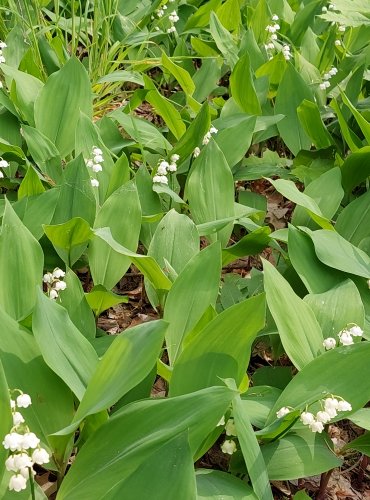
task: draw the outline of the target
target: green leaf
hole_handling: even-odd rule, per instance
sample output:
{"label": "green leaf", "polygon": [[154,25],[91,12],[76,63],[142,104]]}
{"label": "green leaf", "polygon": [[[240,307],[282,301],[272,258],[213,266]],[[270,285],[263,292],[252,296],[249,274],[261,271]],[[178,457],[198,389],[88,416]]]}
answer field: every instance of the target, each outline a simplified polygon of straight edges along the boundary
{"label": "green leaf", "polygon": [[[370,352],[370,342],[361,342],[350,346],[342,346],[326,352],[315,359],[307,365],[292,379],[276,402],[270,413],[267,424],[276,419],[276,413],[281,407],[286,406],[303,409],[309,404],[313,403],[326,396],[332,394],[340,396],[351,404],[354,412],[363,407],[370,398],[370,388],[365,384],[359,384],[358,380],[366,380],[370,373],[370,367],[366,360]],[[345,373],[346,377],[339,377],[337,373]],[[347,413],[342,413],[340,418],[347,418]]]}
{"label": "green leaf", "polygon": [[[41,440],[43,444],[50,446],[49,435],[59,429],[69,424],[73,416],[74,410],[73,396],[71,392],[61,379],[46,365],[34,337],[0,308],[0,357],[9,388],[18,388],[31,396],[32,404],[29,408],[23,409],[22,413],[30,428]],[[2,417],[1,422],[6,421],[6,417]]]}
{"label": "green leaf", "polygon": [[89,340],[95,338],[96,331],[96,327],[94,315],[86,299],[84,291],[80,280],[76,274],[70,269],[68,269],[64,279],[67,285],[66,289],[59,292],[61,303],[67,311],[70,318],[80,332]]}
{"label": "green leaf", "polygon": [[308,86],[292,64],[288,64],[282,80],[279,86],[276,98],[275,109],[275,114],[282,114],[286,117],[277,123],[278,130],[284,142],[294,155],[297,155],[300,150],[305,149],[310,149],[311,144],[311,140],[307,135],[302,126],[298,117],[297,108],[304,100],[313,101],[313,96],[311,91]]}
{"label": "green leaf", "polygon": [[297,296],[289,284],[274,267],[274,266],[267,261],[263,261],[264,269],[264,283],[268,307],[276,323],[282,343],[287,354],[298,370],[300,370],[311,361],[323,352],[323,336],[319,325],[310,307]]}
{"label": "green leaf", "polygon": [[261,115],[262,113],[261,106],[256,91],[253,80],[250,59],[247,51],[243,56],[239,59],[230,76],[230,85],[232,97],[244,112],[253,115]]}
{"label": "green leaf", "polygon": [[332,268],[367,278],[370,278],[370,259],[367,254],[346,240],[335,231],[320,230],[312,232],[306,228],[305,231],[311,238],[315,247],[316,254],[320,261]]}
{"label": "green leaf", "polygon": [[173,364],[180,353],[182,348],[182,343],[187,333],[189,333],[200,319],[209,305],[215,306],[218,293],[221,269],[221,253],[219,244],[215,243],[195,255],[186,265],[173,284],[171,289],[168,294],[165,306],[163,318],[170,324],[166,337],[166,343],[170,364]]}
{"label": "green leaf", "polygon": [[222,24],[215,13],[211,11],[210,18],[210,29],[212,37],[216,44],[218,48],[226,60],[229,66],[232,68],[235,66],[238,60],[238,50],[232,36],[226,28]]}
{"label": "green leaf", "polygon": [[79,60],[75,57],[71,57],[62,69],[52,74],[39,94],[35,103],[35,118],[36,128],[47,137],[55,144],[62,157],[64,157],[71,153],[75,145],[75,134],[77,124],[81,111],[92,118],[92,96],[89,78],[85,68]]}
{"label": "green leaf", "polygon": [[217,470],[207,469],[199,469],[195,471],[197,490],[197,500],[220,500],[220,498],[238,500],[258,500],[252,489],[242,480],[228,473]]}
{"label": "green leaf", "polygon": [[11,92],[13,99],[27,122],[33,126],[36,119],[35,112],[35,102],[37,99],[44,86],[42,82],[37,78],[29,74],[6,65],[2,63],[2,70],[6,76],[14,80],[15,86]]}
{"label": "green leaf", "polygon": [[308,235],[290,225],[288,231],[288,243],[289,257],[293,266],[305,285],[309,292],[318,294],[325,292],[342,282],[345,278],[339,271],[335,272],[329,267],[323,264],[317,257],[313,243]]}
{"label": "green leaf", "polygon": [[102,285],[98,285],[93,287],[93,288],[90,292],[86,294],[86,299],[89,305],[93,311],[96,317],[99,317],[102,312],[108,309],[113,306],[124,302],[126,303],[128,302],[128,298],[124,296],[116,294],[108,290]]}
{"label": "green leaf", "polygon": [[[200,242],[198,232],[195,225],[188,216],[179,214],[172,208],[159,223],[151,241],[148,251],[148,255],[154,258],[164,270],[166,266],[167,261],[178,275],[181,272],[188,261],[199,252]],[[158,305],[160,301],[146,279],[145,286],[149,299],[153,305]]]}
{"label": "green leaf", "polygon": [[66,310],[58,304],[49,299],[40,290],[32,321],[33,333],[41,351],[45,361],[50,367],[71,389],[80,401],[83,397],[85,390],[98,362],[97,354],[91,344],[81,333],[75,326],[70,319]]}
{"label": "green leaf", "polygon": [[233,401],[233,413],[237,434],[249,476],[255,493],[258,499],[264,500],[268,500],[273,498],[265,463],[262,453],[251,424],[247,415],[244,410],[240,396],[236,396]]}
{"label": "green leaf", "polygon": [[74,217],[67,222],[56,225],[44,225],[43,228],[46,235],[52,243],[57,253],[67,266],[72,266],[80,257],[87,247],[89,241],[93,233],[87,221],[79,217]]}
{"label": "green leaf", "polygon": [[345,445],[344,449],[353,449],[360,452],[361,453],[367,455],[369,458],[370,454],[370,433],[366,431],[366,433],[351,441]]}
{"label": "green leaf", "polygon": [[306,194],[299,191],[294,182],[287,180],[283,179],[271,180],[273,179],[268,179],[270,183],[274,186],[276,190],[284,196],[298,205],[306,209],[308,213],[317,224],[327,229],[332,229],[332,226],[330,222],[322,213],[318,205],[311,197]]}
{"label": "green leaf", "polygon": [[355,246],[360,246],[362,241],[370,236],[370,228],[368,223],[370,215],[370,191],[368,191],[361,196],[357,198],[345,207],[343,211],[339,215],[335,227],[336,231],[343,237]]}
{"label": "green leaf", "polygon": [[157,114],[161,116],[168,127],[177,140],[179,140],[186,130],[186,127],[184,123],[180,114],[171,102],[160,94],[158,90],[154,89],[149,91],[146,95],[146,101],[150,103],[153,107]]}
{"label": "green leaf", "polygon": [[342,90],[341,93],[342,99],[344,103],[349,109],[353,115],[365,138],[369,146],[370,146],[370,124],[353,105],[346,95]]}
{"label": "green leaf", "polygon": [[336,337],[341,330],[345,328],[348,324],[354,323],[358,325],[362,328],[364,327],[364,307],[358,290],[355,284],[351,280],[347,280],[324,293],[318,294],[310,294],[305,296],[304,300],[312,309],[321,327],[324,338],[331,337]]}
{"label": "green leaf", "polygon": [[[130,181],[115,191],[105,202],[98,212],[95,220],[94,227],[109,227],[115,241],[133,251],[137,249],[139,237],[141,221],[141,211],[139,198],[135,184]],[[102,240],[97,239],[93,239],[89,246],[88,256],[92,276],[95,284],[100,284],[109,289],[115,286],[130,266],[131,260],[128,256],[116,251],[107,243]]]}
{"label": "green leaf", "polygon": [[205,134],[208,132],[210,124],[210,112],[208,103],[206,101],[203,105],[195,118],[191,123],[186,132],[171,151],[171,154],[178,154],[180,157],[180,161],[185,160],[193,152],[196,147],[200,146],[202,140]]}
{"label": "green leaf", "polygon": [[357,186],[364,181],[370,176],[370,146],[366,146],[366,147],[359,149],[355,152],[354,152],[345,159],[343,164],[341,168],[342,174],[342,181],[343,187],[346,192],[351,192],[353,188]]}
{"label": "green leaf", "polygon": [[[22,320],[31,313],[36,301],[36,286],[40,286],[42,278],[44,257],[41,247],[37,241],[23,224],[14,211],[10,203],[6,200],[3,218],[2,231],[0,237],[0,304],[6,310],[9,315],[18,320]],[[25,266],[20,265],[22,262]]]}
{"label": "green leaf", "polygon": [[188,95],[192,96],[195,89],[195,85],[191,78],[190,74],[185,69],[180,66],[176,64],[162,51],[161,63],[164,68],[171,73],[180,85],[184,92]]}
{"label": "green leaf", "polygon": [[[213,430],[231,402],[234,392],[228,388],[218,387],[179,397],[160,400],[146,400],[128,405],[118,412],[95,432],[80,451],[68,474],[64,480],[58,494],[58,500],[67,500],[81,499],[81,490],[86,498],[100,497],[113,488],[117,491],[125,492],[125,482],[133,472],[139,468],[158,448],[188,429],[191,453],[194,454],[207,434]],[[122,429],[130,429],[130,432],[122,432]]]}
{"label": "green leaf", "polygon": [[60,187],[60,194],[58,203],[52,220],[52,224],[60,224],[66,222],[75,217],[79,217],[86,220],[92,226],[94,222],[96,209],[96,201],[91,185],[90,176],[82,155],[79,155],[77,158],[68,163],[64,171],[64,180]]}
{"label": "green leaf", "polygon": [[121,109],[117,109],[108,115],[121,125],[127,134],[144,147],[148,149],[152,149],[161,153],[165,150],[171,150],[171,145],[163,136],[157,128],[146,120],[140,119],[128,114],[123,113]]}
{"label": "green leaf", "polygon": [[[215,142],[212,139],[209,144],[204,148],[199,156],[194,162],[187,181],[186,195],[189,201],[190,211],[196,224],[199,224],[233,216],[235,214],[234,205],[234,183],[231,171],[222,152]],[[221,241],[222,247],[226,246],[232,230],[232,222],[214,235],[209,236],[212,242],[217,240]],[[202,192],[202,196],[199,196],[199,192]]]}
{"label": "green leaf", "polygon": [[329,147],[332,145],[333,141],[322,120],[319,109],[317,104],[305,99],[297,108],[297,115],[306,133],[311,139],[317,149],[324,149]]}
{"label": "green leaf", "polygon": [[[329,220],[336,214],[344,195],[341,183],[341,172],[338,167],[334,167],[321,175],[311,182],[304,191],[304,195],[308,196],[316,203],[324,217]],[[296,226],[306,226],[312,228],[318,227],[312,223],[306,209],[302,206],[298,205],[294,210],[292,218],[292,223]]]}
{"label": "green leaf", "polygon": [[113,238],[109,228],[100,228],[93,231],[96,237],[100,238],[108,244],[112,249],[121,254],[130,257],[131,260],[136,266],[148,279],[157,290],[170,290],[172,283],[165,275],[156,261],[152,257],[145,255],[135,253],[116,242]]}
{"label": "green leaf", "polygon": [[250,357],[251,346],[258,332],[265,325],[265,295],[258,295],[243,301],[228,308],[207,324],[203,329],[191,336],[179,357],[175,361],[170,384],[170,396],[184,394],[204,388],[222,384],[222,379],[233,378],[238,386],[242,381],[247,369]]}
{"label": "green leaf", "polygon": [[261,252],[269,243],[271,239],[270,236],[271,229],[267,226],[255,230],[240,239],[237,243],[222,250],[222,265],[223,267],[227,265],[237,259],[243,257],[251,255],[255,255]]}
{"label": "green leaf", "polygon": [[325,436],[320,434],[314,433],[309,430],[304,430],[288,434],[279,440],[262,446],[263,457],[265,461],[269,478],[271,480],[291,480],[320,474],[341,465],[342,461],[331,451],[326,443]]}
{"label": "green leaf", "polygon": [[26,174],[21,183],[18,190],[18,201],[24,197],[28,197],[39,194],[43,193],[45,190],[41,181],[35,170],[32,166],[29,166],[27,170]]}
{"label": "green leaf", "polygon": [[[244,158],[251,145],[254,132],[255,132],[256,120],[255,116],[243,116],[243,119],[233,125],[229,125],[226,120],[220,123],[216,122],[220,128],[214,139],[217,144],[223,153],[230,168],[234,167],[239,162]],[[239,137],[239,139],[236,143],[235,136]]]}
{"label": "green leaf", "polygon": [[110,407],[137,385],[147,376],[155,364],[161,349],[167,324],[162,320],[148,322],[126,330],[124,334],[117,336],[98,363],[79,406],[71,426],[57,434],[63,434],[77,427],[80,422],[89,415],[98,413]]}

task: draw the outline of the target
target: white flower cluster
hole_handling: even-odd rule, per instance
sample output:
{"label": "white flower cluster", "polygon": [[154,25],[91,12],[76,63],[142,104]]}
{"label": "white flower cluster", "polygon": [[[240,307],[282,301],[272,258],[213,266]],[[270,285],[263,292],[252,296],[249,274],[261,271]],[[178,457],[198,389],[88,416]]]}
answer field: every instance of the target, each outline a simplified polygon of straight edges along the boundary
{"label": "white flower cluster", "polygon": [[275,47],[274,43],[278,38],[276,32],[280,30],[280,25],[276,22],[280,19],[277,15],[273,15],[272,18],[272,22],[268,25],[266,26],[265,30],[270,34],[269,39],[266,45],[265,46],[266,49],[274,49]]}
{"label": "white flower cluster", "polygon": [[290,46],[286,44],[282,46],[282,53],[285,59],[285,60],[289,61],[290,60],[292,56]]}
{"label": "white flower cluster", "polygon": [[3,49],[7,47],[7,44],[4,42],[0,40],[0,63],[4,63],[6,62],[5,58],[3,54]]}
{"label": "white flower cluster", "polygon": [[203,146],[204,145],[207,145],[209,142],[211,138],[212,134],[216,134],[218,133],[218,129],[216,127],[212,126],[211,126],[209,130],[205,135],[202,141]]}
{"label": "white flower cluster", "polygon": [[[218,425],[223,425],[225,425],[225,428],[225,432],[227,436],[235,436],[237,435],[234,420],[232,417],[227,420],[226,425],[225,424],[225,420],[223,416]],[[223,453],[232,455],[237,449],[236,442],[232,439],[228,439],[224,441],[224,442],[221,446],[221,450]]]}
{"label": "white flower cluster", "polygon": [[[5,168],[9,167],[9,163],[1,157],[0,158],[0,168]],[[0,178],[3,178],[4,176],[3,172],[0,169]]]}
{"label": "white flower cluster", "polygon": [[26,408],[32,404],[31,399],[29,395],[17,390],[20,393],[16,399],[11,399],[10,401],[13,420],[13,426],[10,432],[4,438],[2,444],[4,448],[13,453],[5,460],[5,466],[8,471],[16,473],[11,476],[9,483],[9,489],[18,492],[27,488],[27,480],[35,475],[33,468],[34,464],[42,465],[48,463],[50,459],[48,452],[44,449],[40,447],[40,440],[34,433],[29,430],[22,415],[18,410],[21,408]]}
{"label": "white flower cluster", "polygon": [[43,276],[43,281],[47,286],[47,292],[50,298],[50,299],[54,300],[58,298],[58,291],[65,290],[67,286],[65,282],[60,279],[65,277],[65,272],[58,268],[55,268],[52,273],[48,272]]}
{"label": "white flower cluster", "polygon": [[177,163],[180,158],[179,154],[173,154],[170,158],[170,163],[165,160],[161,160],[158,165],[156,174],[153,178],[153,183],[157,183],[168,184],[168,180],[167,173],[173,173],[177,171]]}
{"label": "white flower cluster", "polygon": [[[352,407],[350,403],[339,397],[328,397],[320,401],[322,410],[318,411],[315,416],[312,412],[305,411],[301,413],[300,419],[303,424],[308,426],[311,431],[321,433],[324,429],[324,425],[337,416],[338,412],[352,411]],[[292,409],[288,407],[282,407],[276,414],[279,419],[283,417],[292,411]]]}
{"label": "white flower cluster", "polygon": [[[352,325],[347,325],[347,327],[339,332],[338,335],[339,339],[339,343],[345,346],[354,344],[353,337],[362,337],[363,331],[359,326],[355,324],[350,324]],[[336,339],[332,337],[324,339],[323,345],[326,350],[334,349],[337,344]]]}
{"label": "white flower cluster", "polygon": [[330,83],[329,81],[332,77],[336,75],[338,71],[336,67],[332,67],[328,72],[323,75],[323,81],[319,84],[319,88],[322,90],[326,90],[325,89],[330,87]]}
{"label": "white flower cluster", "polygon": [[[103,153],[101,149],[95,146],[93,146],[92,151],[92,158],[88,159],[85,160],[86,166],[92,169],[93,172],[96,173],[101,172],[103,168],[101,164],[104,162]],[[99,182],[97,179],[93,178],[91,180],[91,184],[94,188],[99,186]]]}

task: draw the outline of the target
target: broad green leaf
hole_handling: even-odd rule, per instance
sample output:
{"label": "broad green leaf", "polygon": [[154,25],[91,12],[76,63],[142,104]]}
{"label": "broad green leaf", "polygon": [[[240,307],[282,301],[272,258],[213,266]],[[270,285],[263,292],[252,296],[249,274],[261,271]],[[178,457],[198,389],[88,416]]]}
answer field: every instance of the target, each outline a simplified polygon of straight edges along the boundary
{"label": "broad green leaf", "polygon": [[301,193],[293,182],[288,180],[283,179],[271,180],[273,179],[268,179],[271,184],[275,187],[275,189],[285,197],[307,210],[307,212],[315,222],[321,226],[327,229],[332,229],[331,223],[323,214],[318,205],[311,197],[304,193]]}
{"label": "broad green leaf", "polygon": [[241,257],[258,254],[268,245],[271,239],[270,236],[270,228],[266,226],[255,230],[240,239],[237,243],[222,250],[222,263],[223,267],[234,261]]}
{"label": "broad green leaf", "polygon": [[366,147],[359,149],[355,152],[354,152],[346,158],[341,168],[342,174],[342,181],[343,187],[346,192],[351,192],[353,188],[357,186],[366,180],[370,175],[370,146],[366,146]]}
{"label": "broad green leaf", "polygon": [[36,120],[35,102],[37,99],[44,86],[42,82],[37,78],[29,74],[6,65],[2,63],[2,70],[6,76],[14,80],[15,84],[14,90],[11,91],[12,96],[19,110],[29,124],[33,126]]}
{"label": "broad green leaf", "polygon": [[242,381],[247,369],[250,357],[251,346],[258,332],[265,325],[265,295],[259,295],[243,301],[228,308],[212,320],[200,331],[193,335],[175,362],[170,384],[170,396],[178,395],[217,385],[222,385],[222,379],[233,378],[238,386]]}
{"label": "broad green leaf", "polygon": [[146,120],[137,118],[132,115],[128,115],[122,112],[122,110],[118,109],[108,115],[121,125],[127,134],[144,147],[150,149],[163,153],[163,150],[171,150],[171,145],[163,136],[157,128]]}
{"label": "broad green leaf", "polygon": [[[59,429],[69,424],[73,416],[74,410],[73,396],[71,392],[58,376],[48,367],[43,359],[35,339],[30,332],[22,327],[0,308],[0,357],[9,387],[20,389],[31,396],[32,404],[29,408],[23,409],[22,413],[30,428],[41,440],[44,444],[50,446],[49,435]],[[2,418],[1,422],[7,420]]]}
{"label": "broad green leaf", "polygon": [[195,472],[197,488],[197,500],[220,500],[221,498],[231,500],[258,500],[252,489],[242,480],[228,473],[217,470],[207,469],[197,469]]}
{"label": "broad green leaf", "polygon": [[370,212],[370,191],[368,191],[361,196],[357,198],[344,208],[344,210],[339,215],[335,227],[336,231],[343,237],[355,246],[360,246],[362,241],[370,236],[370,226],[369,222]]}
{"label": "broad green leaf", "polygon": [[[109,490],[116,487],[119,492],[121,482],[124,493],[124,481],[152,455],[159,446],[186,430],[189,432],[189,443],[192,455],[197,450],[206,435],[214,428],[230,404],[235,391],[222,387],[218,387],[204,390],[188,395],[160,400],[146,400],[128,405],[118,412],[96,431],[80,451],[58,493],[58,500],[86,500],[104,495]],[[122,432],[122,429],[130,429],[130,432]]]}
{"label": "broad green leaf", "polygon": [[171,154],[178,154],[180,157],[180,161],[185,160],[193,152],[196,147],[200,146],[204,135],[208,132],[210,124],[210,110],[207,102],[203,104],[203,105],[195,118],[191,123],[186,132],[171,151]]}
{"label": "broad green leaf", "polygon": [[332,145],[333,141],[321,118],[319,109],[317,104],[305,99],[298,107],[297,110],[298,117],[306,133],[311,139],[317,149],[324,149],[329,147]]}
{"label": "broad green leaf", "polygon": [[366,430],[370,430],[370,408],[363,408],[350,415],[349,420],[350,420],[358,426]]}
{"label": "broad green leaf", "polygon": [[313,101],[313,96],[311,90],[297,71],[292,64],[288,64],[282,80],[279,86],[276,98],[275,109],[275,114],[282,114],[286,117],[277,123],[278,130],[284,142],[295,156],[302,149],[310,149],[311,144],[311,140],[307,135],[302,126],[299,120],[297,112],[297,108],[304,100]]}
{"label": "broad green leaf", "polygon": [[268,475],[270,480],[291,480],[320,474],[341,465],[342,461],[329,449],[324,435],[314,433],[309,430],[303,430],[299,432],[293,432],[285,436],[279,440],[262,446],[262,452],[264,460],[266,464]]}
{"label": "broad green leaf", "polygon": [[172,75],[177,81],[183,90],[187,95],[193,95],[195,89],[195,85],[191,78],[190,74],[185,69],[180,66],[176,64],[163,52],[162,54],[161,63],[164,68],[172,74]]}
{"label": "broad green leaf", "polygon": [[[214,138],[215,141],[223,153],[230,168],[234,167],[236,164],[244,158],[251,145],[254,131],[255,133],[256,118],[253,116],[244,116],[242,120],[232,126],[232,124],[224,126],[221,130],[221,128]],[[235,136],[239,137],[239,139],[236,143]],[[220,126],[223,126],[222,121]]]}
{"label": "broad green leaf", "polygon": [[[94,224],[94,228],[105,227],[109,227],[115,241],[133,251],[137,249],[139,237],[141,221],[141,211],[139,198],[135,184],[131,181],[115,191],[105,202],[98,212]],[[110,290],[118,282],[128,269],[131,263],[131,259],[127,256],[115,251],[110,245],[102,240],[97,239],[93,239],[89,246],[88,256],[92,276],[95,284],[101,284]]]}
{"label": "broad green leaf", "polygon": [[154,366],[160,353],[167,325],[164,321],[159,320],[141,324],[133,328],[128,329],[123,333],[116,337],[97,365],[73,420],[76,425],[89,415],[98,413],[110,407],[145,378]]}
{"label": "broad green leaf", "polygon": [[163,498],[175,498],[178,500],[197,500],[196,487],[192,454],[187,439],[187,430],[172,438],[157,447],[149,457],[142,463],[138,469],[121,484],[114,489],[111,494],[105,495],[106,498],[117,498],[114,493],[118,493],[119,496],[123,495],[128,498],[149,498],[152,500],[163,500]]}
{"label": "broad green leaf", "polygon": [[24,197],[28,197],[40,194],[44,192],[45,190],[41,181],[34,168],[29,164],[26,174],[21,183],[18,190],[18,201]]}
{"label": "broad green leaf", "polygon": [[[341,183],[341,173],[340,168],[336,167],[329,170],[311,182],[305,189],[304,194],[310,197],[316,203],[324,217],[330,220],[336,213],[344,196],[344,192]],[[303,226],[312,227],[312,223],[306,209],[302,206],[298,205],[293,212],[292,223],[296,226]]]}
{"label": "broad green leaf", "polygon": [[313,242],[316,254],[320,261],[332,268],[366,278],[370,278],[370,258],[366,253],[350,243],[336,232],[334,231],[320,230],[312,232],[306,228],[305,232],[309,235]]}
{"label": "broad green leaf", "polygon": [[[12,426],[13,422],[10,404],[10,399],[8,387],[6,378],[3,367],[1,361],[1,355],[0,358],[0,403],[2,410],[2,417],[0,421],[0,435],[4,436],[8,433]],[[5,461],[8,456],[8,451],[2,446],[0,450],[0,483],[3,476],[5,469]]]}
{"label": "broad green leaf", "polygon": [[[199,252],[200,246],[200,242],[198,232],[195,225],[188,216],[179,214],[172,208],[159,223],[151,241],[148,251],[148,256],[152,256],[164,270],[166,266],[167,261],[178,275],[181,272],[188,261]],[[149,299],[153,305],[158,305],[159,300],[151,286],[146,280],[145,286]]]}
{"label": "broad green leaf", "polygon": [[118,70],[108,74],[100,78],[97,83],[101,83],[124,82],[129,82],[134,83],[138,85],[144,86],[144,81],[142,75],[138,72],[129,71],[123,70]]}
{"label": "broad green leaf", "polygon": [[62,182],[63,176],[62,164],[59,152],[53,142],[37,129],[24,124],[22,124],[23,135],[30,153],[33,159],[43,173],[45,174],[56,183]]}
{"label": "broad green leaf", "polygon": [[253,115],[258,115],[262,114],[261,106],[257,95],[253,80],[250,59],[247,51],[243,56],[239,59],[230,76],[230,85],[232,97],[244,112]]}
{"label": "broad green leaf", "polygon": [[143,222],[142,223],[140,235],[140,240],[147,249],[148,247],[158,224],[157,218],[155,222],[144,222],[144,218],[158,214],[161,215],[162,209],[160,198],[158,194],[153,191],[153,185],[152,178],[147,169],[143,164],[136,173],[135,180],[139,196],[142,213]]}
{"label": "broad green leaf", "polygon": [[359,291],[354,283],[350,280],[347,280],[324,293],[318,294],[309,294],[303,299],[311,308],[315,314],[317,320],[321,327],[324,338],[331,337],[337,338],[338,333],[349,324],[354,323],[358,325],[362,328],[364,327],[364,309]]}
{"label": "broad green leaf", "polygon": [[238,439],[250,479],[255,493],[258,499],[264,500],[268,500],[273,498],[263,455],[248,417],[244,409],[240,396],[238,394],[233,401],[233,413]]}
{"label": "broad green leaf", "polygon": [[89,173],[81,154],[77,158],[68,163],[64,171],[64,179],[60,187],[60,191],[59,200],[51,223],[54,225],[66,222],[75,217],[79,217],[86,220],[92,226],[94,222],[96,209],[96,200],[92,188]]}
{"label": "broad green leaf", "polygon": [[184,28],[185,30],[189,30],[193,28],[205,27],[209,24],[210,16],[212,11],[216,11],[221,4],[223,0],[210,0],[207,2],[200,6],[196,10],[188,19]]}
{"label": "broad green leaf", "polygon": [[115,251],[130,258],[131,260],[136,266],[152,284],[157,290],[170,290],[172,283],[163,272],[158,264],[152,257],[145,255],[135,253],[116,242],[113,238],[109,228],[101,228],[94,230],[95,236],[103,240]]}
{"label": "broad green leaf", "polygon": [[6,199],[1,233],[0,238],[0,304],[6,310],[9,315],[17,320],[22,320],[31,313],[36,301],[36,286],[41,286],[44,259],[41,247],[37,241],[23,224],[14,211],[10,203]]}
{"label": "broad green leaf", "polygon": [[219,244],[215,243],[200,252],[191,258],[178,276],[168,294],[165,306],[163,318],[170,324],[166,337],[166,343],[170,364],[173,364],[180,353],[182,349],[182,343],[187,333],[189,333],[200,319],[205,311],[210,305],[214,306],[217,298],[220,279],[221,267],[221,253]]}
{"label": "broad green leaf", "polygon": [[247,415],[252,425],[261,429],[265,427],[266,421],[271,410],[281,393],[281,390],[275,387],[255,385],[253,387],[249,388],[247,392],[242,395],[242,404],[244,413]]}
{"label": "broad green leaf", "polygon": [[50,139],[56,146],[63,158],[71,153],[74,148],[76,127],[81,111],[90,117],[92,116],[92,99],[91,88],[89,78],[86,70],[82,64],[77,58],[71,57],[62,69],[52,74],[39,94],[35,103],[35,119],[36,127],[39,131]]}
{"label": "broad green leaf", "polygon": [[345,445],[344,449],[353,449],[369,457],[370,455],[370,433],[366,431],[366,433],[351,441]]}
{"label": "broad green leaf", "polygon": [[86,294],[86,299],[89,305],[97,318],[102,312],[108,309],[113,306],[124,302],[128,302],[128,298],[124,296],[116,294],[108,290],[102,285],[98,285],[93,287],[93,288],[90,292]]}
{"label": "broad green leaf", "polygon": [[59,293],[61,303],[67,311],[70,318],[77,328],[84,336],[90,340],[95,338],[96,331],[96,327],[94,315],[86,299],[84,291],[80,280],[76,274],[70,269],[68,269],[64,280],[67,286],[65,290],[61,290]]}
{"label": "broad green leaf", "polygon": [[52,243],[57,253],[67,266],[72,266],[79,258],[85,250],[92,235],[93,234],[89,224],[83,219],[79,217],[74,217],[67,222],[56,225],[44,225],[43,228],[46,235]]}
{"label": "broad green leaf", "polygon": [[344,103],[349,109],[353,115],[364,136],[366,140],[368,145],[370,146],[370,124],[353,105],[344,92],[340,92]]}
{"label": "broad green leaf", "polygon": [[202,102],[209,97],[209,96],[217,87],[221,76],[220,57],[213,57],[215,58],[203,59],[202,65],[196,72],[192,77],[196,87],[195,91],[193,96],[197,101]]}
{"label": "broad green leaf", "polygon": [[[199,156],[194,162],[187,181],[186,195],[189,201],[190,211],[196,224],[199,224],[229,217],[234,215],[234,183],[231,171],[222,152],[215,142],[212,139],[209,144],[204,148]],[[211,234],[210,239],[212,241],[220,240],[222,247],[226,246],[232,230],[232,223],[217,232],[217,236]],[[202,196],[198,195],[201,191]]]}
{"label": "broad green leaf", "polygon": [[155,89],[149,91],[146,96],[146,101],[150,103],[153,107],[156,112],[161,116],[168,127],[177,140],[185,133],[186,127],[182,119],[180,114],[172,103],[158,92],[159,91]]}
{"label": "broad green leaf", "polygon": [[45,361],[50,367],[72,390],[79,400],[84,396],[85,390],[98,362],[97,354],[91,344],[74,325],[70,319],[66,310],[58,304],[47,297],[40,290],[33,316],[32,326],[34,335]]}
{"label": "broad green leaf", "polygon": [[[370,367],[367,361],[370,351],[370,342],[361,342],[350,346],[342,346],[326,352],[308,364],[295,376],[282,393],[271,410],[267,423],[271,423],[276,417],[276,412],[283,406],[304,409],[307,404],[313,403],[327,395],[333,394],[341,397],[351,403],[354,412],[363,407],[370,398],[370,385],[366,383],[359,383],[359,379],[366,382],[370,373]],[[340,418],[346,418],[348,414],[342,413]],[[346,373],[345,377],[337,376]]]}
{"label": "broad green leaf", "polygon": [[288,243],[289,257],[293,266],[305,285],[309,292],[317,294],[325,292],[336,286],[344,280],[345,276],[339,272],[335,272],[329,267],[322,263],[318,258],[315,252],[315,248],[312,241],[308,235],[290,225],[288,231]]}
{"label": "broad green leaf", "polygon": [[362,145],[360,140],[349,126],[336,99],[332,99],[330,103],[330,107],[334,110],[337,116],[340,129],[342,135],[345,142],[346,142],[352,153],[354,153],[360,149]]}
{"label": "broad green leaf", "polygon": [[226,28],[222,24],[215,13],[211,11],[210,20],[210,29],[212,37],[220,51],[230,67],[233,68],[236,64],[238,60],[238,49],[234,41],[232,36]]}
{"label": "broad green leaf", "polygon": [[241,21],[241,12],[239,0],[227,0],[217,9],[216,13],[221,23],[226,29],[230,31],[234,31],[238,29]]}
{"label": "broad green leaf", "polygon": [[269,261],[264,261],[264,283],[266,294],[267,304],[277,326],[282,343],[287,354],[298,370],[300,370],[311,361],[323,352],[323,338],[321,329],[310,307],[297,296],[289,284],[274,267]]}

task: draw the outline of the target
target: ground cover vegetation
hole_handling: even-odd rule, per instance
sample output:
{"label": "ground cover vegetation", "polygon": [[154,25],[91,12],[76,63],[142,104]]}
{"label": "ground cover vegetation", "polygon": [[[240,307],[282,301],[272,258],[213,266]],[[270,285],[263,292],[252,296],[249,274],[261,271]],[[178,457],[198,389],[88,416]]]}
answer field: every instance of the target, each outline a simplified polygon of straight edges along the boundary
{"label": "ground cover vegetation", "polygon": [[0,212],[2,223],[0,238],[0,497],[4,499],[183,499],[360,498],[366,495],[370,431],[370,193],[370,4],[364,0],[219,0],[2,0],[0,7]]}

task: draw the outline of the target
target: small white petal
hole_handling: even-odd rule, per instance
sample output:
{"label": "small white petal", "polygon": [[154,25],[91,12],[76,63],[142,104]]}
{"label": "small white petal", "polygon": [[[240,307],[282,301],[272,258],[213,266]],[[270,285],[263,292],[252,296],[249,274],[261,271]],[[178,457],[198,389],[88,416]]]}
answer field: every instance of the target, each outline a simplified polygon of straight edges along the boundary
{"label": "small white petal", "polygon": [[276,412],[277,418],[281,418],[288,414],[291,410],[290,409],[286,407],[282,407],[279,411]]}
{"label": "small white petal", "polygon": [[230,418],[227,422],[225,427],[225,431],[227,436],[235,436],[237,435],[234,420],[233,418]]}
{"label": "small white petal", "polygon": [[16,399],[17,406],[20,407],[26,408],[32,404],[31,397],[27,394],[20,394]]}

